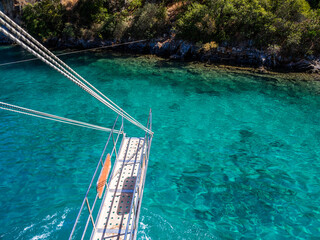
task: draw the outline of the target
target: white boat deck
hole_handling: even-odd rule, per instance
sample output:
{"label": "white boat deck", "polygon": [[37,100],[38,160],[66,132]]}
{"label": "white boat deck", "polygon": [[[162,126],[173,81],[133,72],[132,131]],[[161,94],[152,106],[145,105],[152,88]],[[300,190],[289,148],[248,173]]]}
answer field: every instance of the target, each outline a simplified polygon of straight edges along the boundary
{"label": "white boat deck", "polygon": [[[137,186],[135,184],[139,185],[143,178],[145,170],[144,164],[140,165],[141,161],[143,161],[145,150],[145,139],[143,138],[125,137],[120,148],[119,153],[115,162],[114,168],[107,191],[101,205],[96,223],[95,222],[96,229],[92,231],[91,239],[97,240],[108,239],[125,239],[125,232],[128,226],[127,240],[131,238],[136,228],[134,221],[134,214],[136,214],[137,204],[140,205],[138,194],[142,194],[138,191],[134,191]],[[130,218],[129,220],[130,210],[132,209]]]}

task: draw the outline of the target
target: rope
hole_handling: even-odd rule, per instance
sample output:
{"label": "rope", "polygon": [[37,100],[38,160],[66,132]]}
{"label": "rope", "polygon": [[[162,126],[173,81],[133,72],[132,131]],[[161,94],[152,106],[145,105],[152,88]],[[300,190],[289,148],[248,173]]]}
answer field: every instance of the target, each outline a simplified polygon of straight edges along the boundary
{"label": "rope", "polygon": [[[84,52],[98,50],[100,49],[111,48],[125,45],[129,45],[135,43],[144,42],[148,40],[136,40],[138,41],[134,41],[123,43],[115,44],[104,46],[92,48],[75,51],[67,52],[59,54],[55,54],[55,56],[61,56],[75,54]],[[37,60],[40,60],[37,58],[30,58],[32,59],[28,59],[17,61],[16,61],[5,63],[0,64],[0,67],[3,66],[11,65],[21,63]]]}
{"label": "rope", "polygon": [[[42,45],[38,42],[24,30],[5,15],[0,11],[0,16],[7,20],[13,27],[6,22],[0,18],[0,22],[14,34],[18,36],[19,39],[15,36],[11,34],[3,28],[0,27],[0,32],[1,32],[20,45],[25,49],[56,70],[65,76],[98,100],[117,113],[122,116],[130,122],[147,132],[152,133],[151,131],[136,120],[122,109],[108,98],[92,85],[83,78],[67,65],[58,58]],[[14,29],[15,26],[19,31]],[[24,43],[18,39],[22,40],[26,43]],[[25,36],[21,35],[22,32]],[[28,37],[31,41],[27,40]],[[68,70],[64,69],[65,66]],[[68,72],[69,69],[72,73]],[[32,47],[33,49],[29,48]],[[81,80],[77,79],[80,78]]]}
{"label": "rope", "polygon": [[6,63],[0,64],[0,66],[5,66],[15,64],[27,62],[31,61],[38,60],[38,58],[31,58],[33,59],[28,59],[17,61],[10,62]]}
{"label": "rope", "polygon": [[[111,132],[112,130],[109,128],[102,127],[100,126],[87,123],[70,119],[46,113],[18,106],[2,102],[0,102],[0,109],[27,115],[45,119],[59,122],[86,128],[96,130],[107,132]],[[114,133],[119,133],[118,129],[113,131]]]}
{"label": "rope", "polygon": [[101,49],[116,47],[125,45],[129,45],[135,43],[143,42],[147,41],[146,39],[144,40],[139,40],[128,42],[123,43],[115,44],[104,46],[93,48],[86,49],[75,51],[64,53],[62,53],[55,56],[57,56],[68,55],[78,53],[89,51],[91,51]]}

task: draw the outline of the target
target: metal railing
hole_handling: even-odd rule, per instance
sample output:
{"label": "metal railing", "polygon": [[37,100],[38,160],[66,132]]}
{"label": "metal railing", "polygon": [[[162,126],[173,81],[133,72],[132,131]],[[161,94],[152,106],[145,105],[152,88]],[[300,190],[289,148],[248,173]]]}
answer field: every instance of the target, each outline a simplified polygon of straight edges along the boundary
{"label": "metal railing", "polygon": [[[139,220],[140,210],[144,187],[149,158],[150,150],[153,134],[146,132],[144,137],[144,141],[143,146],[137,149],[137,153],[142,148],[142,152],[138,167],[138,172],[137,177],[135,181],[133,195],[131,202],[131,205],[128,217],[128,222],[125,231],[124,236],[124,240],[130,239],[136,239]],[[116,147],[120,136],[122,133],[123,137],[121,143],[121,147],[125,138],[125,134],[123,131],[123,116],[121,126],[115,139],[114,135],[115,131],[114,129],[118,120],[119,116],[118,116],[115,121],[97,166],[92,178],[78,214],[74,225],[71,233],[68,240],[72,240],[73,237],[82,212],[86,206],[88,210],[88,217],[84,229],[82,233],[81,239],[83,239],[86,235],[90,220],[93,227],[94,232],[96,229],[97,220],[99,219],[101,208],[98,212],[96,218],[94,218],[93,213],[96,204],[98,199],[98,192],[96,195],[94,201],[92,205],[90,205],[88,197],[90,191],[93,183],[97,176],[99,169],[103,167],[104,164],[103,159],[106,158],[106,150],[111,139],[112,139],[113,146],[112,151],[110,155],[112,159],[113,153],[115,153],[116,158],[116,162],[118,158]],[[109,181],[106,181],[106,187],[102,199],[102,203],[105,199],[108,191],[108,187],[111,178],[114,174],[114,166],[110,175]],[[151,108],[149,114],[147,123],[147,127],[152,133],[152,113]],[[132,216],[132,223],[130,226],[130,219]],[[93,231],[91,236],[92,238]]]}
{"label": "metal railing", "polygon": [[[138,176],[136,180],[130,209],[128,219],[129,220],[124,234],[124,240],[130,239],[136,239],[137,235],[137,231],[139,222],[139,218],[141,205],[143,194],[145,183],[146,174],[149,160],[149,156],[153,135],[146,132],[144,144],[142,149],[143,151],[138,169]],[[150,108],[150,110],[147,124],[147,128],[152,132],[152,112]],[[130,228],[130,221],[132,215],[132,224]],[[128,237],[129,234],[129,239]]]}
{"label": "metal railing", "polygon": [[[94,230],[96,229],[95,223],[93,215],[93,212],[98,199],[98,194],[97,192],[93,203],[90,207],[90,205],[88,197],[89,193],[92,188],[93,183],[97,176],[97,174],[100,168],[103,168],[104,164],[103,159],[106,159],[106,150],[109,144],[111,137],[112,139],[113,145],[112,150],[110,156],[111,159],[113,155],[114,152],[116,156],[117,155],[117,151],[116,147],[120,136],[121,134],[124,135],[123,129],[124,125],[123,122],[123,118],[122,116],[121,125],[119,131],[116,131],[115,128],[116,125],[119,117],[119,115],[118,115],[114,123],[111,131],[108,137],[108,139],[104,147],[103,151],[99,160],[96,168],[90,183],[84,198],[80,209],[74,224],[73,228],[69,237],[69,240],[72,240],[73,237],[78,223],[83,210],[86,204],[88,211],[88,217],[86,223],[86,224],[82,233],[81,240],[85,237],[90,220],[91,220],[92,225]],[[113,133],[114,135],[115,131],[117,135],[115,140]],[[106,186],[108,184],[107,180],[106,182]]]}

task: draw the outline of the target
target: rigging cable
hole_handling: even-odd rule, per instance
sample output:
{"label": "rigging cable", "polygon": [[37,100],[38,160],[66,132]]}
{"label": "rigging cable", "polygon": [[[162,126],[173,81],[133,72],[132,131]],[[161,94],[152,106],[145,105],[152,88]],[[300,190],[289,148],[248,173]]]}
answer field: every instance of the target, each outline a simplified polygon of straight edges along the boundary
{"label": "rigging cable", "polygon": [[[68,78],[101,102],[116,112],[124,117],[130,122],[146,131],[150,131],[132,117],[113,102],[83,78],[53,54],[30,35],[18,25],[0,11],[0,22],[2,24],[9,30],[14,34],[18,36],[18,39],[16,36],[12,35],[5,30],[0,28],[0,31],[10,38],[15,41],[27,50],[42,60],[43,60],[42,56],[43,57],[48,60],[59,68],[69,76]],[[56,59],[70,70],[81,79],[80,80],[74,76],[58,63],[54,60]],[[86,86],[80,86],[79,83],[82,80],[91,87]],[[47,54],[40,49],[45,49],[46,52],[49,52],[53,59]],[[34,48],[32,49],[41,54],[42,57],[37,54],[28,47]],[[100,95],[89,90],[91,88],[95,91],[99,93]],[[4,21],[1,17],[7,20],[8,22]],[[106,99],[102,100],[101,96]],[[15,30],[15,26],[19,31]],[[31,39],[31,43],[27,38]],[[29,47],[24,46],[29,44]],[[45,60],[44,62],[48,64]],[[21,42],[24,41],[24,44]],[[19,39],[23,41],[19,41]],[[123,115],[128,115],[124,116]]]}
{"label": "rigging cable", "polygon": [[[3,13],[0,10],[0,23],[4,25],[11,33],[4,29],[5,28],[0,27],[0,32],[1,32],[20,45],[25,49],[50,66],[60,73],[65,76],[91,95],[111,109],[135,125],[147,132],[153,134],[149,129],[144,126],[127,113],[98,90],[62,61],[37,41],[18,25],[15,23]],[[1,19],[2,16],[5,20]],[[14,34],[18,36],[14,36]],[[18,30],[14,29],[17,28]],[[71,71],[72,73],[68,72]]]}
{"label": "rigging cable", "polygon": [[[42,52],[38,47],[33,45],[23,36],[10,26],[6,23],[0,18],[0,23],[4,24],[11,32],[17,35],[21,39],[15,39],[15,36],[5,30],[0,28],[0,32],[3,32],[5,35],[14,40],[24,48],[58,71],[64,75],[69,79],[75,83],[94,97],[100,101],[119,114],[122,115],[120,111],[123,109],[117,109],[104,99],[103,99],[91,89],[87,86],[58,63],[49,56]],[[133,123],[134,119],[130,116],[128,116],[132,119],[127,119],[131,122],[136,125],[140,127],[145,127],[141,125],[139,126],[137,121]],[[34,49],[32,49],[28,46],[25,44],[28,43],[32,46],[33,46]],[[21,40],[25,41],[27,43],[23,43]],[[38,55],[40,53],[42,56]]]}
{"label": "rigging cable", "polygon": [[[2,102],[0,102],[0,109],[27,115],[45,119],[59,122],[77,126],[102,131],[109,132],[113,131],[109,128],[108,128],[79,121],[50,114],[26,108]],[[116,130],[113,130],[114,133],[118,133],[120,131]]]}

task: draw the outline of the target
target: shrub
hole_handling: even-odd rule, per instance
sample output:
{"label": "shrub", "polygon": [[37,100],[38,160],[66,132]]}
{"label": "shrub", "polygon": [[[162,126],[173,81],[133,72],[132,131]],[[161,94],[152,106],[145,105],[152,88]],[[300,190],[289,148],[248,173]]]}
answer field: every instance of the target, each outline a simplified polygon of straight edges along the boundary
{"label": "shrub", "polygon": [[142,8],[137,10],[135,13],[132,26],[129,33],[132,37],[137,38],[151,38],[159,36],[166,32],[167,26],[167,16],[166,9],[163,5],[148,3]]}
{"label": "shrub", "polygon": [[239,0],[231,0],[227,1],[223,0],[209,0],[207,5],[203,4],[195,3],[188,7],[188,8],[180,17],[177,23],[178,36],[193,41],[198,41],[209,42],[213,40],[221,42],[226,41],[234,41],[238,42],[248,40],[255,38],[268,21],[268,14],[264,7],[264,4],[259,1]]}
{"label": "shrub", "polygon": [[[73,9],[66,10],[59,0],[42,0],[33,5],[27,5],[23,10],[23,21],[28,31],[37,38],[42,40],[54,37],[73,37],[114,39],[118,40],[129,37],[140,39],[148,39],[158,37],[170,31],[175,33],[178,38],[195,42],[205,43],[203,50],[215,48],[215,43],[234,45],[247,45],[265,49],[269,46],[278,46],[282,53],[290,55],[320,54],[320,0],[260,0],[203,0],[199,1],[173,0],[132,0],[128,1],[122,0],[79,0]],[[179,2],[179,11],[172,11],[172,5],[170,9],[170,20],[175,21],[172,28],[167,15],[167,11],[164,4],[175,4]]]}
{"label": "shrub", "polygon": [[96,23],[100,23],[104,21],[108,12],[106,8],[104,8],[104,0],[79,0],[78,2],[72,11],[72,21],[76,24],[81,28],[90,28],[92,24]]}
{"label": "shrub", "polygon": [[121,16],[117,18],[116,19],[115,24],[113,32],[113,36],[114,40],[119,41],[123,38],[124,38],[127,32],[129,27],[129,23],[127,19],[125,17]]}
{"label": "shrub", "polygon": [[271,45],[280,45],[282,53],[301,55],[312,52],[319,52],[319,38],[318,33],[320,18],[320,10],[312,10],[309,5],[305,0],[266,0],[262,1],[256,0],[206,0],[201,3],[197,2],[187,6],[184,11],[178,18],[176,24],[177,36],[184,39],[196,42],[208,42],[215,41],[219,43],[227,42],[236,45],[240,43],[253,43],[254,47],[265,48]]}
{"label": "shrub", "polygon": [[59,0],[44,0],[33,5],[29,4],[24,7],[23,10],[22,19],[29,33],[35,37],[42,40],[49,38],[62,36],[61,35],[64,28],[64,21],[63,16],[64,18],[65,9],[63,5],[61,4]]}
{"label": "shrub", "polygon": [[308,0],[309,3],[311,7],[315,9],[320,8],[320,0]]}
{"label": "shrub", "polygon": [[142,4],[142,0],[132,0],[129,2],[128,9],[129,10],[131,11],[139,8],[142,7],[143,3]]}
{"label": "shrub", "polygon": [[218,46],[218,44],[214,41],[211,42],[203,44],[201,50],[205,51],[203,52],[208,52],[212,50],[217,48]]}
{"label": "shrub", "polygon": [[101,34],[102,38],[107,39],[114,40],[118,41],[125,37],[128,31],[130,24],[128,20],[128,17],[126,17],[126,14],[116,13],[117,14],[112,14],[108,15],[104,22],[102,27],[101,30]]}
{"label": "shrub", "polygon": [[105,3],[107,7],[110,12],[120,12],[125,6],[126,0],[105,0]]}
{"label": "shrub", "polygon": [[281,51],[281,47],[277,45],[269,45],[268,49],[267,47],[267,52],[270,54],[275,55],[279,54]]}
{"label": "shrub", "polygon": [[178,32],[177,36],[185,39],[197,42],[197,41],[201,41],[208,42],[214,38],[215,28],[215,22],[213,18],[209,14],[209,10],[207,6],[199,3],[194,3],[188,7],[187,11],[179,18],[176,25]]}
{"label": "shrub", "polygon": [[66,23],[62,32],[63,37],[68,38],[70,37],[73,38],[76,36],[75,33],[74,25],[71,23]]}

